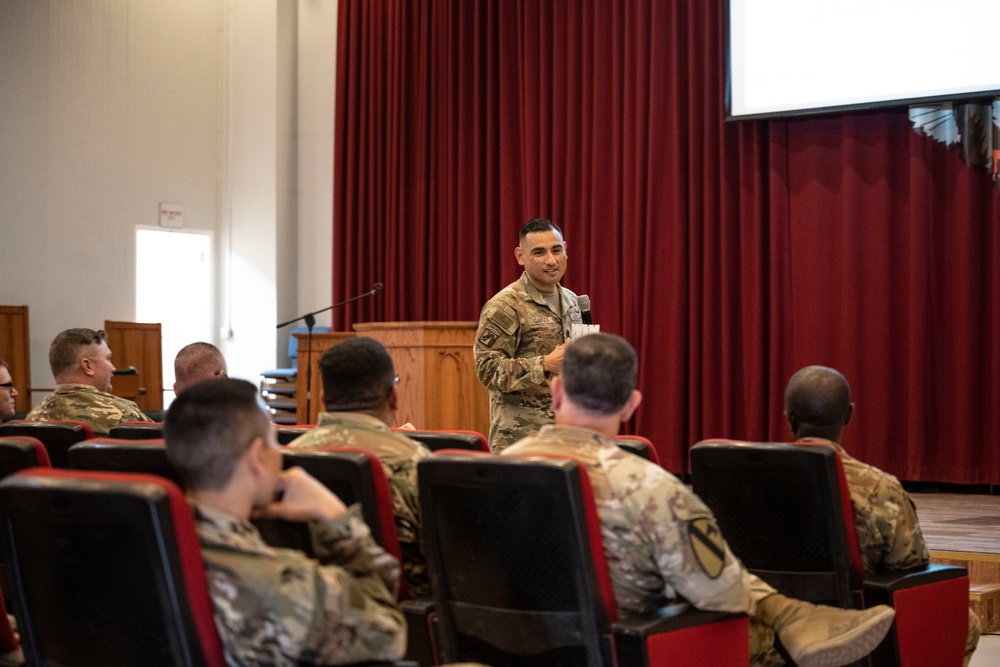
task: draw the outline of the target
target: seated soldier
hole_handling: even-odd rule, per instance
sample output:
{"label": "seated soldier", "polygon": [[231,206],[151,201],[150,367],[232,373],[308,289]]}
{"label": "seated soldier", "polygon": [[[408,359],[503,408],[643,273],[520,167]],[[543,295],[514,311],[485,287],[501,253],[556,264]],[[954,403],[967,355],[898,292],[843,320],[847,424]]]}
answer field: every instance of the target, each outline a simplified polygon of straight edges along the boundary
{"label": "seated soldier", "polygon": [[403,567],[409,592],[415,597],[426,597],[431,594],[425,559],[420,549],[420,518],[417,484],[417,463],[431,453],[425,446],[390,428],[395,424],[398,404],[397,376],[391,359],[383,346],[371,338],[359,336],[348,339],[326,351],[319,362],[323,385],[323,399],[326,411],[319,414],[318,426],[292,441],[288,446],[294,448],[309,448],[335,446],[363,449],[377,456],[389,483],[398,538],[403,558]]}
{"label": "seated soldier", "polygon": [[[842,433],[853,413],[849,384],[843,375],[834,369],[821,366],[808,366],[797,371],[788,382],[785,393],[785,416],[795,439],[799,441],[824,442],[838,450],[849,490],[861,554],[867,574],[890,570],[902,570],[928,565],[930,557],[917,517],[915,506],[897,478],[851,457],[841,446]],[[968,666],[981,634],[980,620],[970,608],[965,662]]]}
{"label": "seated soldier", "polygon": [[72,328],[59,333],[50,345],[49,358],[51,370],[57,384],[54,392],[45,397],[25,416],[28,421],[52,421],[69,420],[87,423],[96,436],[108,436],[111,427],[126,421],[151,421],[134,402],[110,394],[115,367],[111,361],[112,353],[108,347],[105,332],[82,328]]}
{"label": "seated soldier", "polygon": [[16,411],[15,404],[15,399],[18,395],[18,391],[14,385],[7,363],[0,358],[0,421],[6,420],[13,417]]}
{"label": "seated soldier", "polygon": [[182,347],[175,357],[174,364],[175,381],[172,387],[175,395],[180,394],[185,389],[208,379],[220,379],[228,377],[228,371],[226,361],[220,350],[214,345],[204,342],[195,342]]}
{"label": "seated soldier", "polygon": [[[294,666],[302,662],[327,665],[400,658],[405,650],[406,627],[395,597],[399,574],[399,563],[375,544],[356,504],[347,509],[334,494],[299,467],[282,471],[282,454],[277,444],[274,426],[255,386],[242,380],[207,381],[186,390],[172,403],[164,423],[167,456],[184,482],[196,518],[216,620],[229,664]],[[298,551],[268,547],[250,521],[251,515],[309,521],[318,561]]]}
{"label": "seated soldier", "polygon": [[[503,455],[553,454],[571,457],[586,466],[601,522],[606,558],[619,613],[625,617],[652,611],[681,596],[698,609],[748,613],[751,618],[751,665],[783,664],[772,645],[775,634],[799,667],[847,665],[870,653],[888,633],[895,611],[884,605],[861,611],[836,609],[787,598],[748,571],[729,550],[708,507],[679,480],[655,464],[618,448],[614,440],[620,424],[630,418],[642,399],[636,388],[637,360],[633,348],[621,337],[600,333],[574,340],[566,349],[560,374],[552,379],[552,403],[556,422],[504,451]],[[713,541],[711,549],[695,548],[698,538]]]}

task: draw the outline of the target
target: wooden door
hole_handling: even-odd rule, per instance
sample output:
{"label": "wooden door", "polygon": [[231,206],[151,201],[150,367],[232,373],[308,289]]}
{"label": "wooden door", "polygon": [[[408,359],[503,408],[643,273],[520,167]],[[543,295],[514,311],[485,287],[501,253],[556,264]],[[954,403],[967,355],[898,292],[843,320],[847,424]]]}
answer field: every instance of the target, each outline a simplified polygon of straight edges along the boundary
{"label": "wooden door", "polygon": [[111,321],[105,321],[105,328],[108,338],[108,345],[112,352],[112,361],[117,368],[121,369],[133,366],[137,369],[139,382],[138,395],[133,397],[135,390],[134,384],[128,379],[113,381],[112,393],[135,401],[143,412],[163,409],[163,390],[161,336],[161,324]]}

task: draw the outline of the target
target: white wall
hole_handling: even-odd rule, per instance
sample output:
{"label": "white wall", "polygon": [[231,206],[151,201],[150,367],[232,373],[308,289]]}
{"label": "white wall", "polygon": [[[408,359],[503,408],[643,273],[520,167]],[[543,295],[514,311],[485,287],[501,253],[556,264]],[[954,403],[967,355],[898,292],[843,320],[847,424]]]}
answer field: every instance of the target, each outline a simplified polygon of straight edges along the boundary
{"label": "white wall", "polygon": [[[52,387],[46,352],[54,335],[68,326],[100,327],[105,319],[133,320],[135,295],[135,224],[157,225],[159,201],[183,203],[186,227],[214,231],[217,245],[215,297],[218,328],[233,332],[222,344],[234,375],[255,379],[257,371],[275,365],[278,298],[291,315],[328,304],[331,277],[332,145],[336,0],[302,0],[290,10],[282,0],[1,0],[0,11],[0,304],[30,305],[32,387]],[[305,90],[305,86],[323,85],[324,91]]]}

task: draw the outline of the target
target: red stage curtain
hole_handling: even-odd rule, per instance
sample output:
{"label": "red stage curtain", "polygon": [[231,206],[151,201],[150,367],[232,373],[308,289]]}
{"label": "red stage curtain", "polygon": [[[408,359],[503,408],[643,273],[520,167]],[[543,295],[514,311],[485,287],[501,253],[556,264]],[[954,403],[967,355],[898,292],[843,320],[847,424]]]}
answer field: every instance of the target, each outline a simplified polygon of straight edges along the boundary
{"label": "red stage curtain", "polygon": [[858,407],[844,443],[850,452],[905,479],[1000,483],[1000,454],[991,437],[1000,430],[1000,308],[1000,214],[1000,205],[986,173],[965,168],[955,153],[910,130],[905,109],[764,122],[724,123],[723,1],[719,0],[341,0],[338,49],[333,283],[335,299],[362,292],[377,280],[387,284],[384,296],[337,312],[336,326],[374,320],[477,320],[481,303],[521,273],[513,257],[519,226],[530,217],[549,217],[564,228],[570,258],[565,285],[590,297],[601,329],[622,334],[639,350],[644,401],[631,428],[653,439],[667,469],[685,472],[689,446],[702,437],[788,439],[782,416],[782,391],[789,374],[809,362],[836,366],[850,379]]}

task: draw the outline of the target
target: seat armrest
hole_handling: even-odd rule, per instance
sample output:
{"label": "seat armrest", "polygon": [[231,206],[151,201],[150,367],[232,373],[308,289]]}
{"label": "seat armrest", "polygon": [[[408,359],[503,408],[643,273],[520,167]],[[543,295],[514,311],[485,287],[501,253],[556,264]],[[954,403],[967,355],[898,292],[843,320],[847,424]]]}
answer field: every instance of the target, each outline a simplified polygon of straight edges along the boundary
{"label": "seat armrest", "polygon": [[939,564],[930,564],[918,569],[882,572],[866,578],[863,583],[864,597],[867,607],[876,604],[890,604],[891,594],[895,591],[947,580],[969,576],[966,568],[956,566]]}
{"label": "seat armrest", "polygon": [[421,665],[436,665],[440,663],[439,644],[437,636],[437,617],[434,611],[434,603],[432,598],[413,598],[401,602],[400,606],[407,623],[407,647],[406,658],[415,661]]}
{"label": "seat armrest", "polygon": [[749,618],[743,614],[698,610],[685,603],[679,603],[616,622],[611,627],[617,664],[624,666],[655,664],[719,664],[749,664]]}
{"label": "seat armrest", "polygon": [[897,665],[932,665],[936,667],[961,667],[968,626],[969,584],[967,570],[961,567],[933,564],[917,570],[882,573],[865,580],[863,587],[865,606],[870,607],[877,604],[888,604],[896,610],[896,617],[890,632],[871,655],[873,665],[893,667]]}

